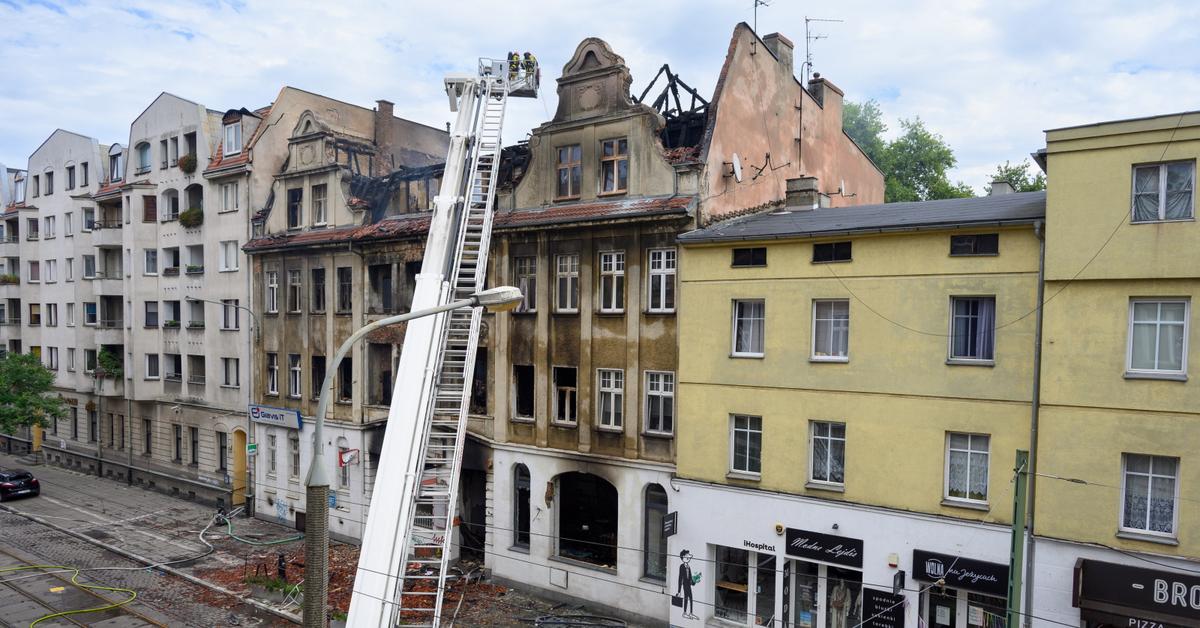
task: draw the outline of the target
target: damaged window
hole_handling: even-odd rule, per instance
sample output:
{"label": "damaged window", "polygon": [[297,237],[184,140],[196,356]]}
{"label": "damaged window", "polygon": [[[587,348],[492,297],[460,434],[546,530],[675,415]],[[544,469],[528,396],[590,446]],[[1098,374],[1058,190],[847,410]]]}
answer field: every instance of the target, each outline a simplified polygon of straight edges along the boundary
{"label": "damaged window", "polygon": [[618,497],[616,488],[606,480],[596,475],[574,472],[559,475],[557,495],[560,502],[558,552],[561,557],[585,562],[612,569],[616,569],[618,509]]}
{"label": "damaged window", "polygon": [[523,464],[516,464],[514,471],[514,498],[513,512],[514,516],[513,527],[514,534],[513,547],[528,549],[530,542],[530,475],[527,467]]}
{"label": "damaged window", "polygon": [[469,413],[474,414],[486,414],[488,402],[487,370],[488,364],[487,347],[478,347],[477,349],[473,373],[471,394],[469,402]]}
{"label": "damaged window", "polygon": [[337,387],[338,401],[348,403],[352,401],[353,395],[353,375],[352,358],[347,356],[338,364]]}
{"label": "damaged window", "polygon": [[553,372],[554,383],[556,392],[555,401],[555,422],[574,425],[577,419],[577,369],[572,367],[554,367]]}
{"label": "damaged window", "polygon": [[325,287],[325,268],[311,268],[311,289],[310,308],[313,313],[324,313],[326,308]]}
{"label": "damaged window", "polygon": [[287,229],[298,229],[301,225],[301,216],[303,196],[303,190],[299,188],[287,190]]}
{"label": "damaged window", "polygon": [[580,197],[581,179],[581,145],[572,145],[563,147],[557,148],[557,176],[556,199],[571,199]]}
{"label": "damaged window", "polygon": [[374,405],[386,405],[390,403],[393,384],[392,366],[393,362],[392,345],[388,344],[368,343],[367,348],[367,363],[369,388],[367,403]]}
{"label": "damaged window", "polygon": [[514,402],[514,415],[518,418],[532,419],[534,415],[534,375],[535,371],[533,365],[513,365]]}
{"label": "damaged window", "polygon": [[368,267],[368,278],[370,286],[370,300],[368,304],[368,313],[391,313],[395,312],[396,301],[393,286],[393,268],[391,264],[376,264]]}
{"label": "damaged window", "polygon": [[516,308],[516,312],[536,312],[536,257],[530,256],[514,258],[514,282],[521,291],[523,296],[522,302]]}
{"label": "damaged window", "polygon": [[336,269],[337,281],[337,313],[349,313],[352,309],[352,267],[339,267]]}
{"label": "damaged window", "polygon": [[626,192],[628,185],[628,141],[624,138],[603,141],[601,145],[601,194],[613,194]]}
{"label": "damaged window", "polygon": [[289,269],[287,272],[287,307],[289,313],[297,313],[301,312],[302,272],[300,269]]}
{"label": "damaged window", "polygon": [[649,484],[645,490],[644,517],[644,542],[643,575],[647,578],[658,580],[665,580],[667,573],[667,561],[668,543],[664,523],[668,510],[668,503],[666,491],[659,484]]}

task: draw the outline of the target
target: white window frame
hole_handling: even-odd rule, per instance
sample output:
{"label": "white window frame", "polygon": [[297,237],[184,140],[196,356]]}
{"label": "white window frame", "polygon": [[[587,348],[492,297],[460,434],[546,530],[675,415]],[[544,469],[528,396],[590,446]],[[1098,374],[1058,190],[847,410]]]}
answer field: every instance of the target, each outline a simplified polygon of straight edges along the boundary
{"label": "white window frame", "polygon": [[[564,386],[560,385],[556,378],[552,383],[554,388],[552,416],[554,424],[566,426],[575,426],[578,422],[578,396],[579,388],[578,367],[568,366],[552,366],[551,371],[552,380],[558,369],[573,369],[576,373],[576,383],[574,387]],[[567,418],[560,418],[560,390],[568,391],[572,402],[569,409]]]}
{"label": "white window frame", "polygon": [[65,324],[72,327],[75,326],[75,302],[70,302],[66,304],[66,319]]}
{"label": "white window frame", "polygon": [[[318,184],[312,186],[311,208],[314,226],[323,226],[327,225],[328,191],[328,186],[325,184]],[[321,192],[321,196],[317,195],[318,188]]]}
{"label": "white window frame", "polygon": [[[810,421],[809,438],[809,463],[808,482],[815,484],[837,487],[845,487],[846,459],[846,426],[845,422],[822,420]],[[837,442],[842,442],[842,464],[843,480],[839,482],[827,479],[819,479],[815,477],[815,469],[817,458],[816,445],[818,440],[826,440],[826,468],[832,476],[833,444]],[[842,427],[842,437],[834,436],[833,431],[834,426]],[[818,426],[826,426],[827,435],[817,435]]]}
{"label": "white window frame", "polygon": [[288,354],[289,383],[288,390],[288,397],[297,399],[302,397],[302,356],[299,354]]}
{"label": "white window frame", "polygon": [[[971,504],[988,504],[990,497],[990,483],[992,475],[990,471],[991,455],[990,451],[991,439],[991,434],[960,432],[946,432],[945,440],[943,497],[946,501]],[[952,451],[966,452],[968,457],[966,484],[968,497],[958,497],[950,495],[950,460]],[[970,459],[972,455],[977,455],[981,453],[987,457],[987,481],[984,485],[988,492],[983,500],[969,498],[969,490],[971,485],[970,470]],[[951,438],[956,435],[968,437],[967,449],[951,448]],[[983,451],[973,449],[973,440],[980,437],[985,438],[987,442],[987,450]]]}
{"label": "white window frame", "polygon": [[72,347],[67,347],[67,361],[66,370],[69,372],[74,372],[75,370],[76,349]]}
{"label": "white window frame", "polygon": [[598,299],[600,303],[599,312],[612,314],[624,313],[625,289],[625,253],[622,249],[614,251],[603,251],[599,253],[599,261],[600,275]]}
{"label": "white window frame", "polygon": [[42,279],[43,283],[55,283],[57,280],[57,260],[53,259],[49,259],[44,261]]}
{"label": "white window frame", "polygon": [[[1118,527],[1119,531],[1128,533],[1173,539],[1177,537],[1179,527],[1180,495],[1180,467],[1181,461],[1178,457],[1122,452],[1122,458],[1121,491],[1120,495],[1118,517]],[[1125,507],[1127,492],[1127,480],[1130,473],[1148,477],[1147,495],[1153,495],[1152,483],[1155,478],[1172,478],[1174,485],[1172,522],[1170,532],[1162,532],[1150,530],[1148,520],[1146,528],[1134,528],[1125,526]],[[1175,460],[1175,476],[1154,473],[1154,461],[1159,458]],[[1150,472],[1130,471],[1128,463],[1131,456],[1139,456],[1149,458],[1150,466]],[[1147,516],[1149,516],[1149,504],[1147,504]]]}
{"label": "white window frame", "polygon": [[279,394],[278,385],[278,353],[269,351],[266,355],[266,394],[276,396]]}
{"label": "white window frame", "polygon": [[[1196,162],[1192,160],[1175,160],[1163,162],[1138,164],[1133,165],[1131,169],[1130,219],[1132,224],[1150,224],[1158,222],[1178,222],[1195,220],[1196,204]],[[1180,218],[1166,218],[1167,172],[1170,165],[1187,164],[1190,168],[1192,189],[1191,212],[1189,216]],[[1157,167],[1159,171],[1158,178],[1158,217],[1153,220],[1136,220],[1137,171],[1142,168],[1149,168]]]}
{"label": "white window frame", "polygon": [[517,287],[521,290],[523,298],[514,311],[520,313],[535,313],[537,309],[537,256],[514,256],[513,265],[514,279]]}
{"label": "white window frame", "polygon": [[240,205],[239,182],[236,181],[228,183],[222,184],[221,188],[222,200],[222,213],[227,212],[234,212],[240,210]]}
{"label": "white window frame", "polygon": [[227,240],[220,242],[220,271],[225,272],[230,272],[239,270],[238,248],[238,240]]}
{"label": "white window frame", "polygon": [[47,367],[53,370],[59,370],[59,355],[57,347],[47,347]]}
{"label": "white window frame", "polygon": [[158,255],[158,250],[154,248],[143,249],[143,274],[147,276],[156,276],[159,274]]}
{"label": "white window frame", "polygon": [[[677,405],[675,401],[675,392],[676,388],[675,373],[671,371],[662,371],[646,370],[645,375],[645,403],[644,407],[645,417],[645,433],[662,436],[673,436],[676,423]],[[664,415],[661,408],[668,398],[670,402],[670,429],[662,429],[661,425],[656,428],[650,425],[651,406],[657,402],[660,406],[660,416]]]}
{"label": "white window frame", "polygon": [[[83,310],[84,312],[84,326],[98,326],[99,317],[98,302],[84,302]],[[94,312],[89,323],[88,308],[89,304],[94,307]]]}
{"label": "white window frame", "polygon": [[[580,259],[578,254],[562,254],[555,257],[556,281],[555,286],[555,313],[577,313],[579,309],[579,271]],[[570,303],[572,293],[574,297],[574,302]],[[567,287],[564,291],[564,281]]]}
{"label": "white window frame", "polygon": [[277,435],[270,432],[267,436],[267,461],[268,459],[266,474],[271,477],[276,477],[277,461]]}
{"label": "white window frame", "polygon": [[[749,298],[745,299],[734,299],[732,302],[731,323],[731,355],[734,357],[743,357],[760,358],[765,356],[765,324],[766,320],[765,303],[765,299],[759,298]],[[757,352],[753,351],[738,351],[739,305],[743,303],[762,303],[762,319],[749,318],[745,319],[751,321],[758,320],[763,328],[762,333],[762,345]]]}
{"label": "white window frame", "polygon": [[[1127,340],[1126,372],[1133,374],[1176,376],[1186,376],[1188,363],[1188,353],[1189,347],[1188,336],[1190,332],[1190,299],[1184,298],[1130,298],[1128,318]],[[1182,337],[1183,341],[1181,366],[1180,370],[1160,369],[1137,369],[1133,368],[1134,328],[1134,318],[1135,306],[1140,303],[1152,303],[1158,305],[1158,317],[1155,322],[1156,326],[1156,365],[1159,361],[1157,358],[1162,341],[1161,334],[1163,325],[1177,325],[1181,323],[1170,321],[1163,322],[1161,316],[1162,304],[1184,304],[1183,329]]]}
{"label": "white window frame", "polygon": [[73,266],[74,258],[72,257],[68,257],[64,259],[65,279],[66,282],[74,282],[74,277]]}
{"label": "white window frame", "polygon": [[242,125],[242,120],[236,122],[224,125],[223,130],[223,134],[224,140],[222,150],[222,155],[233,155],[240,154],[243,148]]}
{"label": "white window frame", "polygon": [[[810,360],[818,362],[837,362],[844,363],[849,361],[850,311],[850,304],[849,299],[831,298],[827,299],[812,299],[812,332],[810,340]],[[818,335],[818,321],[827,321],[830,337],[830,346],[833,346],[832,337],[835,318],[818,318],[818,307],[822,304],[835,304],[837,303],[845,303],[847,312],[846,325],[846,342],[845,353],[841,355],[818,355],[817,351]]]}
{"label": "white window frame", "polygon": [[[222,311],[221,330],[236,330],[240,329],[240,316],[238,299],[221,299]],[[229,325],[231,319],[233,324]]]}
{"label": "white window frame", "polygon": [[[997,322],[996,317],[999,312],[999,303],[995,294],[980,294],[978,295],[954,295],[950,297],[948,319],[949,319],[947,353],[949,363],[956,364],[976,364],[987,365],[994,364],[997,351]],[[992,358],[986,358],[963,356],[956,356],[954,352],[955,330],[955,306],[958,301],[977,300],[982,301],[988,299],[992,300],[993,316],[991,331],[992,343]]]}
{"label": "white window frame", "polygon": [[[673,248],[648,249],[647,311],[651,313],[675,313],[675,303],[678,298],[678,291],[676,283],[676,277],[678,265],[678,250]],[[671,288],[672,302],[668,308],[666,304],[667,288],[669,284]],[[659,306],[655,306],[657,293]]]}
{"label": "white window frame", "polygon": [[73,228],[72,224],[73,212],[64,212],[64,237],[69,237],[73,236]]}
{"label": "white window frame", "polygon": [[266,292],[265,303],[267,313],[278,313],[278,271],[266,271],[265,276]]}
{"label": "white window frame", "polygon": [[[608,431],[624,431],[624,370],[599,368],[596,377],[597,388],[596,415],[596,424],[598,429]],[[610,416],[606,417],[602,410],[605,398],[609,399],[613,411]]]}
{"label": "white window frame", "polygon": [[47,216],[43,218],[44,224],[41,235],[42,240],[56,238],[56,216]]}
{"label": "white window frame", "polygon": [[[144,357],[144,379],[149,380],[159,380],[161,377],[161,357],[156,353],[147,353]],[[154,368],[150,369],[153,363]],[[152,362],[151,358],[155,358]]]}
{"label": "white window frame", "polygon": [[[764,428],[762,417],[758,415],[736,414],[729,414],[729,458],[728,462],[730,473],[736,475],[751,476],[756,478],[761,477],[763,441]],[[758,434],[760,455],[758,471],[737,468],[736,435],[739,431],[747,433],[747,439],[746,462],[749,467],[749,440],[751,434]],[[737,418],[747,418],[747,428],[737,428]],[[758,419],[758,429],[752,429],[749,419]]]}
{"label": "white window frame", "polygon": [[[232,388],[240,388],[240,359],[236,357],[221,357],[223,382],[221,386]],[[231,372],[233,377],[230,378]]]}

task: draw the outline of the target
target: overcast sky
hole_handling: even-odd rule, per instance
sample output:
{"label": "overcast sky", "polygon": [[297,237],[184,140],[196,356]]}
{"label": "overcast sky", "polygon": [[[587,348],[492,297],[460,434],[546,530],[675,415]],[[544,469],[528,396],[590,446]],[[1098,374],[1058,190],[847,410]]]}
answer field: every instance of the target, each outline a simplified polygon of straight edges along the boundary
{"label": "overcast sky", "polygon": [[[256,0],[115,3],[68,0],[0,0],[0,163],[24,168],[29,154],[58,126],[98,138],[102,143],[127,142],[130,122],[163,90],[220,110],[268,105],[284,83],[368,107],[380,98],[395,101],[397,115],[442,127],[450,118],[440,80],[446,72],[471,70],[478,56],[502,56],[511,49],[534,51],[553,80],[582,37],[604,37],[631,67],[638,94],[664,61],[706,97],[711,94],[736,22],[753,20],[753,0],[658,0],[579,2],[525,0],[504,3],[455,0],[386,3],[352,0],[316,3],[260,2]],[[797,44],[797,71],[804,54],[805,16],[845,20],[814,25],[814,32],[828,36],[813,43],[814,69],[843,89],[850,100],[877,99],[893,131],[899,118],[919,116],[950,143],[960,162],[953,176],[981,190],[997,163],[1020,160],[1043,145],[1045,128],[1200,108],[1200,2],[1088,0],[816,1],[774,0],[758,12],[759,33],[782,32]],[[506,123],[506,141],[516,141],[555,111],[554,80],[539,101],[513,100]]]}

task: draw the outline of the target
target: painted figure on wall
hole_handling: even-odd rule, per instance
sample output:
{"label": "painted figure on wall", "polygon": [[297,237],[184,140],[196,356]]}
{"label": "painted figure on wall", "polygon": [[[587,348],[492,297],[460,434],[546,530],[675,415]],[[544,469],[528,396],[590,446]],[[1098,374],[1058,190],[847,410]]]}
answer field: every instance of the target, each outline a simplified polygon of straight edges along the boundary
{"label": "painted figure on wall", "polygon": [[690,565],[691,553],[685,549],[680,552],[681,562],[678,573],[677,592],[673,604],[681,608],[683,612],[683,617],[687,619],[700,619],[694,613],[692,586],[700,581],[700,574],[693,574]]}

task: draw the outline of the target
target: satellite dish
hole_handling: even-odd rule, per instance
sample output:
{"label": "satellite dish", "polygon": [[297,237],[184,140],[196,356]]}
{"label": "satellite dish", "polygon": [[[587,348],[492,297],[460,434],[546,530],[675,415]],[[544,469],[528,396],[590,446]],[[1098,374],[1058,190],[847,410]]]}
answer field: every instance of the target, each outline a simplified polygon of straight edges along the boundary
{"label": "satellite dish", "polygon": [[731,167],[733,176],[738,183],[742,182],[742,168],[740,158],[735,151],[732,155]]}

